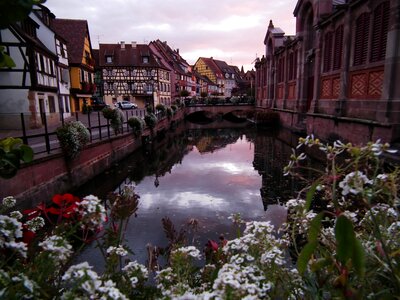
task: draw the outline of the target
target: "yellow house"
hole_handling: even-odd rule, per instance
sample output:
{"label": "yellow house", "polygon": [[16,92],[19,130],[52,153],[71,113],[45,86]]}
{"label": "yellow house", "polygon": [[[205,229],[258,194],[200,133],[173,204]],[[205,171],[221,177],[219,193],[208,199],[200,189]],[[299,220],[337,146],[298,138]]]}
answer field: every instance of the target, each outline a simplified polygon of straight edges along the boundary
{"label": "yellow house", "polygon": [[93,95],[96,86],[94,82],[94,62],[87,20],[59,19],[52,19],[52,26],[57,33],[67,41],[68,54],[71,87],[70,86],[71,102],[71,111],[85,111],[85,107],[91,104],[91,98]]}

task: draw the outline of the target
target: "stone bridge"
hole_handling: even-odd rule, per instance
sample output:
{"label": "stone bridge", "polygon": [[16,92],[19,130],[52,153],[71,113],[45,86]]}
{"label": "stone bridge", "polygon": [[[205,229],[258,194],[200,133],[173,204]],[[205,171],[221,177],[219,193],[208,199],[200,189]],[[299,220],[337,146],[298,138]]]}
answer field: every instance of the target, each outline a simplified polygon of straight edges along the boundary
{"label": "stone bridge", "polygon": [[226,115],[230,113],[236,112],[239,114],[243,113],[249,110],[253,110],[255,108],[254,104],[250,104],[246,103],[247,104],[223,104],[215,105],[195,104],[191,104],[187,106],[186,107],[186,115],[188,116],[194,113],[200,112],[204,112],[206,115],[210,115],[214,116],[219,115]]}

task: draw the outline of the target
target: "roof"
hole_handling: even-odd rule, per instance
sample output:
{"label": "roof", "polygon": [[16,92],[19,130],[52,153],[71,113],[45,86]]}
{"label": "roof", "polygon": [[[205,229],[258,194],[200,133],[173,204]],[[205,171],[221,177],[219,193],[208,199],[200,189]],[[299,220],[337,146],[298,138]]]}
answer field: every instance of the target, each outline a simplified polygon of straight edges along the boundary
{"label": "roof", "polygon": [[51,24],[51,28],[59,35],[64,38],[67,42],[68,52],[68,57],[69,63],[76,64],[81,64],[84,50],[84,43],[86,35],[89,37],[89,43],[90,41],[89,32],[88,28],[88,24],[86,20],[64,19],[56,19],[58,18],[52,20]]}
{"label": "roof", "polygon": [[[150,67],[165,68],[164,66],[153,52],[148,45],[142,44],[136,44],[133,47],[132,44],[125,44],[123,49],[121,44],[100,44],[99,55],[98,63],[100,67],[110,66],[127,67],[131,66],[140,67]],[[106,56],[112,56],[113,58],[112,63],[106,63]],[[147,56],[149,59],[148,63],[143,63],[142,57]]]}
{"label": "roof", "polygon": [[183,75],[187,75],[191,73],[189,72],[185,72],[184,67],[188,68],[190,66],[185,59],[183,59],[179,53],[179,50],[174,50],[168,45],[166,41],[163,42],[158,39],[156,40],[151,42],[150,44],[152,44],[164,58],[165,61],[169,64],[172,69],[178,73]]}
{"label": "roof", "polygon": [[212,57],[210,58],[200,57],[199,59],[203,60],[203,61],[217,77],[223,77],[222,71],[219,67],[215,62],[213,58]]}

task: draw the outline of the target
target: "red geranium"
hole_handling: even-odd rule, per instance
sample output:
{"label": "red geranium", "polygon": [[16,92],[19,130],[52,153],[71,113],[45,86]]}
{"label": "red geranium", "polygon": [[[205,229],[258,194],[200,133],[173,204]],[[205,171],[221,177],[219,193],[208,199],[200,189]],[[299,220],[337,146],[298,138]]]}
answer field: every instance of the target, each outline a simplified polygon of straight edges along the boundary
{"label": "red geranium", "polygon": [[71,194],[57,194],[52,197],[53,206],[51,207],[46,209],[46,212],[50,213],[54,215],[58,215],[64,218],[68,219],[74,216],[75,213],[79,203],[81,200],[77,197]]}

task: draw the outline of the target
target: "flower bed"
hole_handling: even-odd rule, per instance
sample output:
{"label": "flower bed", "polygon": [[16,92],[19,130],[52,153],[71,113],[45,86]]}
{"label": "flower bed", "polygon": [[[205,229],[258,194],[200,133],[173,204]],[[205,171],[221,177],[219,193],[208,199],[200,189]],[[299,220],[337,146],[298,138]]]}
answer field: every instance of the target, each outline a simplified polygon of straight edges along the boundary
{"label": "flower bed", "polygon": [[[307,168],[306,153],[298,153],[299,149],[317,148],[326,155],[326,168],[321,170],[309,170],[315,179],[295,198],[287,202],[288,220],[281,228],[275,228],[268,222],[243,221],[239,215],[232,215],[233,226],[237,227],[237,238],[230,240],[221,237],[219,242],[210,239],[203,252],[187,244],[184,231],[177,232],[168,217],[162,220],[169,243],[165,248],[149,247],[149,269],[133,260],[133,255],[126,244],[124,230],[131,216],[137,212],[139,199],[132,186],[126,186],[120,194],[110,194],[105,203],[92,195],[81,199],[69,194],[53,196],[51,205],[42,205],[22,213],[10,210],[16,201],[12,196],[4,198],[0,226],[1,269],[0,274],[0,293],[3,298],[122,299],[274,299],[392,298],[400,293],[400,229],[398,189],[399,168],[384,168],[380,155],[384,152],[390,152],[389,145],[378,142],[359,147],[337,141],[333,145],[325,144],[310,136],[301,139],[284,171],[286,175],[302,176],[301,169]],[[98,275],[87,262],[71,265],[71,256],[88,242],[98,243],[99,253],[105,260],[105,271]],[[167,256],[167,264],[160,267],[157,258],[158,254]],[[149,274],[155,272],[155,285],[146,284]],[[189,225],[196,227],[196,219]],[[246,229],[240,231],[243,222]]]}

